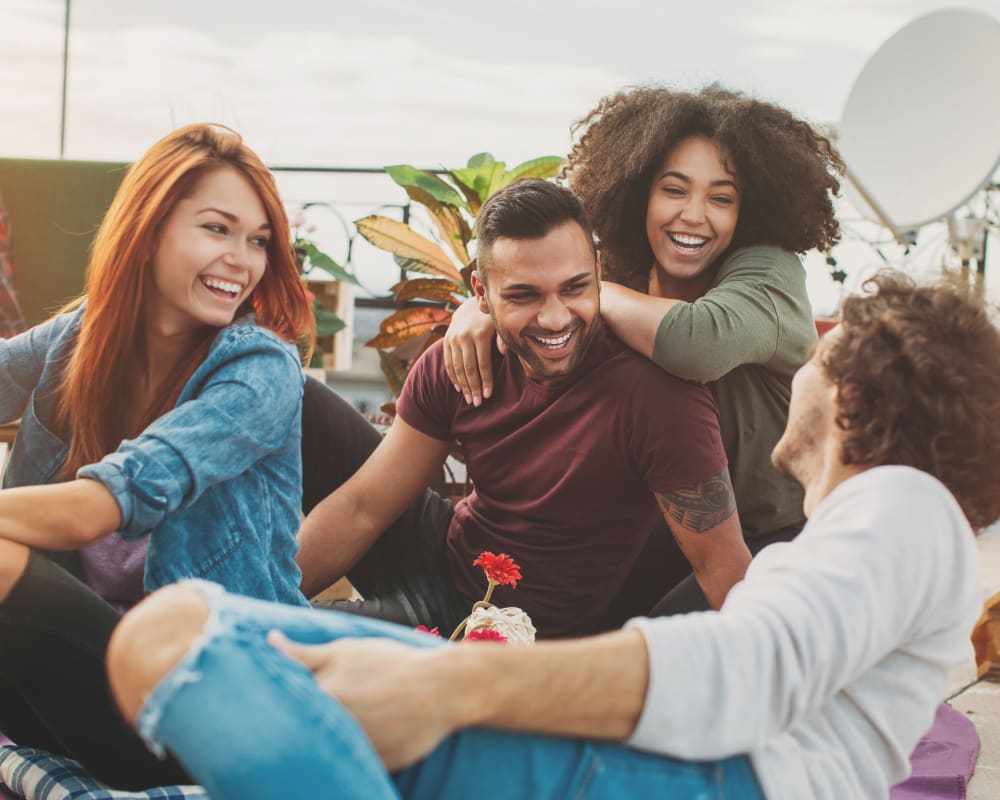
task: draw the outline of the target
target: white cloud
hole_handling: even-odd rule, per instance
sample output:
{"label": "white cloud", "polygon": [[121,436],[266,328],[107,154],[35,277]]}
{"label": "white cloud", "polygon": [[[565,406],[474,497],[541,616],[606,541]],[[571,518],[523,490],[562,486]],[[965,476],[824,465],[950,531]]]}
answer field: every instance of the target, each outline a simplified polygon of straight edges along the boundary
{"label": "white cloud", "polygon": [[878,4],[856,0],[814,0],[793,2],[789,0],[776,0],[754,10],[753,14],[737,15],[736,21],[752,39],[761,44],[768,43],[794,48],[803,53],[814,45],[839,48],[865,54],[871,53],[900,27],[915,15],[913,10],[900,7],[886,9],[886,3]]}
{"label": "white cloud", "polygon": [[[569,122],[584,113],[604,94],[626,82],[626,77],[603,68],[552,64],[498,64],[457,56],[405,37],[348,37],[326,32],[273,33],[236,45],[205,32],[178,26],[135,26],[122,31],[80,30],[72,39],[67,153],[72,157],[130,159],[177,124],[209,118],[239,127],[249,138],[266,140],[271,159],[297,163],[379,164],[402,160],[453,162],[476,150],[496,148],[498,157],[525,158],[544,152],[564,153],[569,143]],[[49,116],[37,98],[51,96],[53,87],[34,77],[19,97],[3,99],[6,105],[41,122]],[[21,66],[23,76],[36,76],[40,71]],[[39,60],[52,59],[52,53],[39,51]],[[0,136],[0,152],[12,140]],[[37,40],[45,38],[42,25]]]}
{"label": "white cloud", "polygon": [[3,123],[0,127],[0,153],[16,153],[20,155],[53,155],[58,147],[63,30],[61,5],[53,0],[27,4],[9,0],[0,0],[0,83],[0,107]]}
{"label": "white cloud", "polygon": [[796,43],[767,40],[763,41],[751,42],[748,47],[748,53],[753,57],[762,61],[770,62],[789,63],[797,61],[802,58],[804,48]]}

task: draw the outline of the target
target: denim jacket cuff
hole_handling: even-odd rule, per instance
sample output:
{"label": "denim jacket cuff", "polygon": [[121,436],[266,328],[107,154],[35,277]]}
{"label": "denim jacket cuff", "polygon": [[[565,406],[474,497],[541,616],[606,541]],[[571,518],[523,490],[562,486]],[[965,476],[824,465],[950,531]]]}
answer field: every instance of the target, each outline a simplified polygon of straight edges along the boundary
{"label": "denim jacket cuff", "polygon": [[103,484],[115,498],[120,508],[122,517],[121,535],[127,539],[137,538],[148,533],[160,523],[167,512],[178,506],[184,493],[183,488],[176,475],[187,475],[187,467],[174,454],[171,459],[179,463],[170,464],[171,457],[162,452],[157,460],[120,450],[108,455],[98,463],[85,466],[77,471],[77,477],[97,480]]}

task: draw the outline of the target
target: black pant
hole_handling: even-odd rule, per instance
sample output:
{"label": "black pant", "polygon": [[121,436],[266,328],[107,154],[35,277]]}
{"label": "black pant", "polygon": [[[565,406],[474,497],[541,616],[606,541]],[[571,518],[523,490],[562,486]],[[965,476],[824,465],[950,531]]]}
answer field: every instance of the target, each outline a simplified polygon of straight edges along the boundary
{"label": "black pant", "polygon": [[17,744],[42,748],[80,761],[94,776],[114,787],[135,790],[163,784],[192,782],[183,769],[174,760],[161,761],[151,754],[116,709],[106,677],[105,656],[110,636],[120,614],[79,580],[41,554],[33,551],[22,576],[0,607],[0,729]]}
{"label": "black pant", "polygon": [[[454,588],[446,557],[445,537],[452,515],[451,503],[429,488],[378,538],[373,546],[348,573],[348,578],[365,600],[359,601],[327,601],[314,603],[316,607],[341,610],[413,626],[439,627],[446,636],[467,614],[472,606]],[[380,442],[381,436],[369,422],[327,386],[310,378],[306,380],[303,399],[303,511],[307,513],[354,474]],[[399,464],[398,469],[405,470],[407,464]]]}
{"label": "black pant", "polygon": [[[689,564],[669,530],[662,516],[657,521],[644,549],[619,595],[614,599],[605,617],[605,628],[620,627],[628,619],[635,616],[666,616],[710,609],[710,605],[695,577]],[[777,542],[791,541],[801,530],[802,526],[798,525],[746,539],[747,547],[754,556],[767,545]]]}
{"label": "black pant", "polygon": [[[707,610],[711,607],[692,573],[680,582],[655,604],[647,616],[667,616],[695,611]],[[747,539],[746,543],[751,555],[755,556],[765,547],[773,543],[791,541],[802,529],[801,524]]]}

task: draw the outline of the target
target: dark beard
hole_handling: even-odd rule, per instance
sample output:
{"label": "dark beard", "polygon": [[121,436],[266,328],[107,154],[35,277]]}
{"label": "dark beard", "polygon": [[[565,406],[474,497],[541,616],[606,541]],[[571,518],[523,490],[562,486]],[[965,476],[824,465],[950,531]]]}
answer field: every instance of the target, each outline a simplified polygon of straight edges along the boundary
{"label": "dark beard", "polygon": [[547,377],[555,378],[553,385],[560,383],[570,377],[582,362],[596,338],[603,329],[605,323],[599,313],[588,328],[581,324],[571,329],[580,339],[564,371],[553,374],[547,372],[547,364],[522,337],[515,337],[501,330],[490,310],[491,316],[499,336],[509,350],[516,354],[522,362],[542,378]]}

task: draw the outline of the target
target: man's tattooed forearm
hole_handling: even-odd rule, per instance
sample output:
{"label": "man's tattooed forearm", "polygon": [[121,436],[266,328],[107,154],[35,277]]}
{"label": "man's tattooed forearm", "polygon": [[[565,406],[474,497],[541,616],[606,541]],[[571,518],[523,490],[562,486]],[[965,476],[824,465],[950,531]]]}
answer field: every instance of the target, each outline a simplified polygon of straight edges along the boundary
{"label": "man's tattooed forearm", "polygon": [[728,466],[715,477],[690,488],[655,494],[663,513],[686,529],[699,533],[710,530],[731,517],[736,511],[736,502],[730,479]]}

